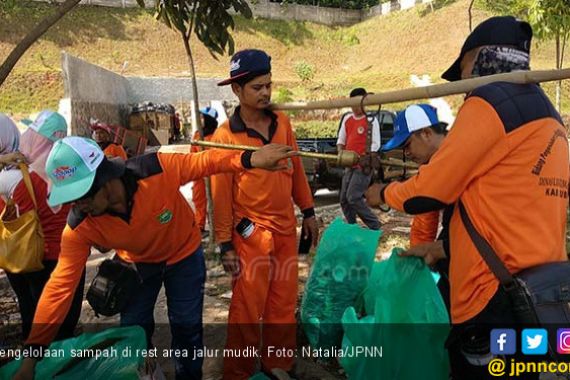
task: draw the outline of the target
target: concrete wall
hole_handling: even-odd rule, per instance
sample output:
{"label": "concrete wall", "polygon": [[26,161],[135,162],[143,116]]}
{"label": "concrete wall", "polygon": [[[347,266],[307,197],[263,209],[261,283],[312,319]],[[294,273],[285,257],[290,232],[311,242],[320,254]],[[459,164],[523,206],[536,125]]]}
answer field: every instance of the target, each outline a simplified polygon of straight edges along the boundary
{"label": "concrete wall", "polygon": [[70,101],[71,109],[69,122],[72,134],[86,136],[90,134],[89,127],[89,119],[93,117],[111,123],[125,124],[126,120],[126,113],[128,106],[128,96],[124,77],[100,67],[91,64],[68,54],[62,52],[62,63],[64,82],[64,97]]}
{"label": "concrete wall", "polygon": [[[153,102],[174,104],[185,103],[189,103],[193,100],[191,82],[190,78],[132,77],[126,77],[128,97],[130,103],[137,103],[147,101],[151,98]],[[225,86],[221,87],[217,86],[218,79],[198,79],[198,90],[200,101],[205,101],[216,100],[227,101],[236,100],[229,86]]]}
{"label": "concrete wall", "polygon": [[[254,16],[255,17],[280,20],[288,20],[307,21],[329,25],[351,25],[375,16],[384,15],[396,11],[411,8],[418,4],[428,3],[433,0],[391,0],[370,8],[360,10],[323,7],[288,3],[288,4],[273,3],[268,0],[248,0]],[[114,7],[138,7],[136,0],[82,0],[79,4],[86,5],[92,5]],[[145,0],[145,4],[148,9],[155,5],[155,0]],[[55,1],[53,0],[33,0],[42,2]],[[54,0],[60,2],[65,0]]]}
{"label": "concrete wall", "polygon": [[[193,98],[190,78],[131,77],[125,77],[70,55],[64,52],[62,58],[65,98],[60,104],[60,110],[68,119],[71,134],[86,136],[90,135],[89,124],[89,118],[96,118],[104,122],[122,125],[127,125],[127,119],[131,105],[148,101],[154,103],[168,103],[189,108]],[[236,101],[229,86],[219,87],[215,84],[222,79],[198,79],[198,88],[201,106],[209,105],[212,101],[225,102]]]}
{"label": "concrete wall", "polygon": [[282,4],[269,2],[268,0],[260,0],[249,4],[255,17],[270,19],[307,21],[329,25],[351,25],[362,21],[362,10],[357,10],[345,9],[321,7],[307,5],[291,4]]}

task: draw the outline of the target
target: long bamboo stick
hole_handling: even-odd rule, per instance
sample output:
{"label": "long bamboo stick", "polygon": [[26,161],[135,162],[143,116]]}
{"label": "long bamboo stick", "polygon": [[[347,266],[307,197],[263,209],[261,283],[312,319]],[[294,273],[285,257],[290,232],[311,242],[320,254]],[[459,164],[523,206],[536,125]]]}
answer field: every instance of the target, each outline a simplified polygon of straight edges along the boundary
{"label": "long bamboo stick", "polygon": [[570,78],[570,69],[564,69],[560,70],[523,71],[499,74],[474,78],[422,87],[418,87],[373,94],[366,96],[363,102],[361,96],[356,97],[327,100],[308,102],[295,102],[276,104],[272,104],[271,108],[275,110],[299,110],[332,109],[357,106],[361,105],[361,100],[363,105],[376,105],[394,103],[413,100],[435,98],[444,96],[468,93],[478,87],[491,83],[501,81],[522,84],[556,81]]}
{"label": "long bamboo stick", "polygon": [[[160,147],[159,151],[163,153],[189,153],[192,145],[222,149],[255,151],[261,148],[257,146],[239,145],[218,143],[207,141],[192,140],[188,146],[188,144],[165,145]],[[335,162],[337,165],[345,167],[350,167],[358,163],[360,158],[358,154],[354,152],[345,150],[338,155],[312,152],[298,151],[299,156],[312,158],[323,159]],[[392,158],[388,159],[381,159],[380,163],[385,166],[399,167],[404,168],[416,169],[419,167],[415,164],[406,162]]]}

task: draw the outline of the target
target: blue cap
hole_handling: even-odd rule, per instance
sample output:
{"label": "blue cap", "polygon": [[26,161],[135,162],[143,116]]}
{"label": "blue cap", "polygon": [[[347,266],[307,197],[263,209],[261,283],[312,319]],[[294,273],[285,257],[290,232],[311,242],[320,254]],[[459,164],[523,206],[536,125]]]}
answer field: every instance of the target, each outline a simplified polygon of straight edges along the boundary
{"label": "blue cap", "polygon": [[200,113],[212,117],[213,119],[217,119],[218,117],[218,113],[216,109],[212,107],[208,106],[209,107],[204,107],[200,109]]}
{"label": "blue cap", "polygon": [[230,62],[230,78],[227,79],[218,83],[218,86],[228,85],[234,82],[238,79],[254,73],[259,73],[262,75],[271,71],[271,57],[261,50],[253,49],[248,49],[242,50],[234,54]]}
{"label": "blue cap", "polygon": [[426,104],[409,105],[405,110],[398,113],[396,119],[394,126],[394,135],[382,148],[383,151],[389,151],[401,147],[406,142],[413,132],[426,128],[439,125],[447,126],[447,123],[440,122],[437,115],[437,109],[430,105]]}

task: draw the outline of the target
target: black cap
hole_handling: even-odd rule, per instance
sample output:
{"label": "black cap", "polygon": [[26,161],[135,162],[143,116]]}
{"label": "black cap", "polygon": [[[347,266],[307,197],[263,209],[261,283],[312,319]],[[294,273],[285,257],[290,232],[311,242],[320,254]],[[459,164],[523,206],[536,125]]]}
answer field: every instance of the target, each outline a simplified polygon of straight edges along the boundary
{"label": "black cap", "polygon": [[271,58],[268,54],[261,50],[253,49],[247,49],[245,50],[239,51],[234,54],[230,62],[230,77],[218,83],[218,86],[222,86],[230,84],[241,78],[251,74],[258,74],[262,75],[271,72]]}
{"label": "black cap", "polygon": [[362,96],[367,95],[367,91],[363,88],[354,88],[350,93],[350,97]]}
{"label": "black cap", "polygon": [[93,183],[91,187],[80,199],[88,198],[92,197],[108,182],[113,179],[122,177],[124,175],[126,167],[125,163],[122,159],[118,157],[110,158],[104,157],[102,162],[99,165],[96,170],[96,174]]}
{"label": "black cap", "polygon": [[533,34],[531,26],[526,22],[518,20],[511,16],[501,16],[499,17],[493,17],[486,20],[477,26],[466,39],[462,48],[459,56],[449,69],[443,73],[441,77],[449,81],[456,81],[461,79],[461,73],[460,64],[465,54],[469,51],[475,48],[488,45],[508,45],[525,52],[529,53]]}

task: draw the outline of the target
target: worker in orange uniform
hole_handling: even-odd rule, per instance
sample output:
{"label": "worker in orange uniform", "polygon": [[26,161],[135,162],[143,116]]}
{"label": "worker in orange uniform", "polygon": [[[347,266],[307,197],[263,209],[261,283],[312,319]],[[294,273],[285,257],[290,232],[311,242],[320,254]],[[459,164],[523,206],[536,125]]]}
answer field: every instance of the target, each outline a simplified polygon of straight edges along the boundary
{"label": "worker in orange uniform", "polygon": [[[232,298],[229,312],[228,333],[226,347],[232,352],[252,347],[259,350],[263,372],[271,376],[274,370],[292,371],[294,359],[290,351],[278,358],[273,349],[296,349],[296,325],[295,312],[297,301],[298,277],[298,264],[296,244],[296,221],[294,203],[298,206],[303,214],[302,234],[311,235],[313,247],[318,242],[318,235],[312,195],[300,159],[295,156],[286,171],[270,173],[254,170],[247,173],[217,175],[212,178],[215,235],[221,249],[224,268],[234,276]],[[272,86],[270,57],[263,51],[250,49],[237,52],[231,59],[230,78],[218,84],[231,86],[240,103],[231,117],[216,130],[212,141],[224,143],[252,145],[261,147],[270,143],[286,144],[297,150],[297,144],[289,119],[284,113],[271,111],[269,107]],[[238,358],[226,355],[224,365],[224,379],[247,379],[254,373],[255,358]]]}
{"label": "worker in orange uniform", "polygon": [[[74,203],[62,236],[59,260],[41,295],[26,346],[30,353],[41,355],[45,347],[51,343],[69,310],[74,293],[89,255],[91,244],[117,249],[119,259],[135,265],[141,283],[133,284],[136,290],[121,311],[121,325],[139,325],[145,329],[148,347],[152,348],[152,337],[154,329],[154,305],[164,283],[172,338],[172,349],[189,353],[175,358],[176,380],[201,379],[203,358],[195,351],[203,348],[203,330],[202,323],[204,284],[206,273],[199,229],[194,222],[194,214],[178,188],[193,180],[221,172],[240,172],[251,168],[286,169],[281,160],[295,155],[288,146],[271,144],[254,153],[213,149],[195,154],[172,154],[154,153],[133,158],[125,162],[119,159],[107,159],[95,141],[74,136],[58,140],[53,147],[46,164],[46,171],[52,183],[48,205]],[[33,379],[37,357],[26,357],[14,378],[18,380]]]}
{"label": "worker in orange uniform", "polygon": [[91,125],[92,133],[92,137],[94,141],[98,144],[103,151],[106,157],[110,158],[117,157],[127,160],[127,155],[123,147],[111,141],[111,134],[112,132],[110,127],[104,124],[98,122]]}
{"label": "worker in orange uniform", "polygon": [[[567,260],[565,242],[568,201],[569,155],[567,132],[557,111],[539,85],[496,82],[478,87],[469,93],[458,113],[453,127],[439,149],[415,176],[404,182],[371,186],[366,195],[370,205],[386,203],[393,208],[415,214],[441,209],[452,204],[456,205],[450,221],[450,275],[452,328],[447,342],[453,379],[492,379],[487,366],[502,347],[493,353],[489,340],[491,328],[513,326],[523,318],[519,310],[526,310],[512,293],[512,289],[501,284],[475,244],[463,220],[470,220],[473,228],[488,245],[511,274],[543,264]],[[478,25],[467,38],[456,61],[441,77],[451,81],[508,72],[529,70],[532,30],[529,24],[509,16],[491,18]],[[528,361],[528,357],[517,351],[511,360]],[[524,379],[539,379],[539,373],[526,373]]]}
{"label": "worker in orange uniform", "polygon": [[[438,121],[437,109],[427,104],[415,104],[407,107],[404,111],[398,113],[394,125],[394,135],[381,149],[386,152],[395,149],[402,148],[406,158],[420,165],[427,164],[443,142],[447,133],[447,123]],[[437,271],[442,276],[436,284],[449,311],[449,283],[448,279],[449,259],[430,261],[431,256],[439,257],[449,251],[449,221],[453,212],[453,205],[445,208],[442,214],[442,229],[438,236],[438,230],[440,219],[440,210],[415,215],[412,221],[410,235],[410,249],[401,255],[424,257],[433,270]]]}
{"label": "worker in orange uniform", "polygon": [[[204,237],[207,212],[207,202],[205,182],[203,178],[193,182],[192,193],[192,200],[194,205],[196,221]],[[218,125],[218,120],[217,122],[218,115],[217,111],[211,107],[206,107],[200,110],[201,118],[202,116],[203,134],[204,141],[210,141]],[[194,145],[191,149],[191,152],[197,153],[201,150],[199,146]],[[200,140],[198,130],[194,135],[194,140]]]}

